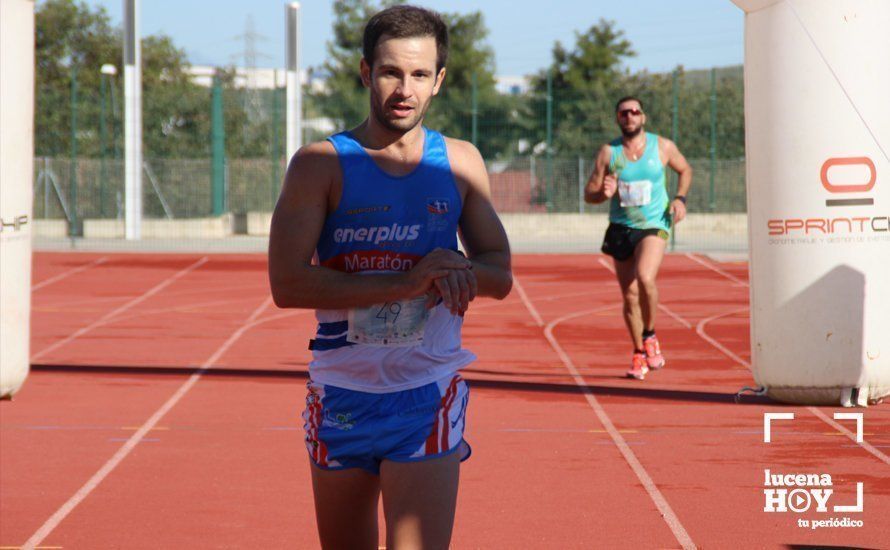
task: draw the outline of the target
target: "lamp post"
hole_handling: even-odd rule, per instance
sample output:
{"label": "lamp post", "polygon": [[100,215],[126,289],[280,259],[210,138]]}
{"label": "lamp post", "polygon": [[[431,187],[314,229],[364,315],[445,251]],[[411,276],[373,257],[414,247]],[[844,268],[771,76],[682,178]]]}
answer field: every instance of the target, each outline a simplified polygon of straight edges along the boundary
{"label": "lamp post", "polygon": [[107,95],[106,90],[109,78],[113,77],[117,74],[117,70],[115,66],[111,64],[103,64],[100,69],[101,77],[100,89],[101,99],[100,122],[100,192],[99,201],[100,217],[105,217],[105,192],[107,177],[106,167],[107,145],[108,131],[107,133],[106,99]]}

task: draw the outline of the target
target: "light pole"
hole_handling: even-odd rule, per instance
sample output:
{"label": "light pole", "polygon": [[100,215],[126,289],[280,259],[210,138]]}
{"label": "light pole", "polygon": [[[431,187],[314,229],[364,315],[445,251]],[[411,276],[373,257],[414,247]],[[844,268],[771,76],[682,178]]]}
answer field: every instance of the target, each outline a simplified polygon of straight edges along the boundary
{"label": "light pole", "polygon": [[109,77],[113,77],[117,74],[117,70],[115,66],[111,64],[103,64],[100,69],[101,77],[100,89],[101,97],[100,124],[100,194],[99,199],[100,217],[105,217],[105,192],[107,176],[106,167],[107,145],[107,140],[106,93]]}
{"label": "light pole", "polygon": [[124,46],[123,50],[124,108],[125,176],[125,236],[127,240],[137,240],[141,239],[142,203],[142,96],[141,47],[139,28],[139,8],[140,0],[123,0],[124,8]]}
{"label": "light pole", "polygon": [[286,27],[286,118],[287,122],[286,145],[286,158],[290,158],[302,145],[302,84],[300,76],[300,46],[302,38],[300,34],[300,2],[293,2],[285,5],[286,15],[285,19]]}

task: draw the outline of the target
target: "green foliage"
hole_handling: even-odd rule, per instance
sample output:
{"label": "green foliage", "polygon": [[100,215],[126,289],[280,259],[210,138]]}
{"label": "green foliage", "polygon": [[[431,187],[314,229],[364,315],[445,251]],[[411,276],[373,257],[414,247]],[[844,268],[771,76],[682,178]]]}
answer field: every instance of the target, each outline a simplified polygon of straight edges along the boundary
{"label": "green foliage", "polygon": [[[592,156],[600,145],[620,135],[615,121],[614,104],[621,97],[634,94],[643,101],[647,115],[647,130],[671,138],[673,129],[674,77],[677,81],[678,125],[677,143],[688,158],[704,158],[710,155],[710,125],[711,103],[710,70],[688,73],[679,66],[674,73],[654,74],[644,71],[632,73],[622,68],[623,63],[635,54],[630,44],[612,22],[601,20],[584,33],[576,33],[574,46],[569,50],[559,43],[554,46],[551,66],[533,78],[533,96],[529,100],[526,116],[532,119],[529,129],[535,143],[542,143],[546,138],[547,76],[551,78],[553,109],[553,154]],[[738,158],[744,155],[744,127],[741,67],[718,70],[716,98],[717,156],[721,158]]]}
{"label": "green foliage", "polygon": [[[47,0],[38,4],[36,11],[36,86],[35,149],[38,156],[58,156],[72,152],[72,134],[76,135],[78,157],[99,157],[102,153],[101,131],[100,125],[104,87],[107,137],[105,148],[107,156],[119,158],[123,150],[123,104],[122,29],[113,27],[103,7],[92,9],[84,3],[73,0]],[[210,89],[194,84],[187,72],[189,65],[185,52],[176,46],[170,36],[156,35],[142,38],[143,145],[146,157],[208,157],[210,153]],[[268,154],[268,138],[265,126],[256,129],[256,122],[247,120],[241,93],[233,87],[233,70],[224,73],[226,99],[227,152],[236,156],[247,154],[262,156]],[[117,76],[101,76],[100,69],[103,64],[112,64],[117,70]],[[77,102],[72,106],[74,81]]]}
{"label": "green foliage", "polygon": [[[688,158],[707,158],[710,154],[711,72],[677,70],[675,75],[628,71],[623,66],[636,52],[616,23],[602,19],[584,32],[576,32],[572,44],[554,43],[550,67],[533,76],[529,94],[504,96],[496,91],[494,54],[488,42],[488,30],[481,12],[442,14],[450,30],[451,44],[446,79],[429,112],[426,124],[457,138],[473,140],[486,159],[508,160],[547,149],[547,79],[551,75],[552,139],[550,153],[554,156],[591,158],[600,145],[618,135],[613,106],[618,97],[632,93],[643,99],[648,117],[647,130],[672,137],[675,77],[678,106],[677,143]],[[77,0],[46,0],[37,5],[37,71],[36,154],[62,157],[72,152],[72,79],[77,83],[76,125],[77,155],[96,158],[102,154],[100,122],[104,79],[108,139],[104,147],[109,157],[123,156],[122,30],[112,26],[104,9],[90,7]],[[143,37],[143,126],[146,158],[206,158],[210,156],[210,89],[192,83],[185,54],[168,36]],[[359,78],[362,32],[367,19],[379,10],[403,0],[335,0],[333,34],[324,66],[312,69],[325,77],[325,93],[305,93],[306,138],[319,140],[331,129],[348,128],[361,122],[368,114],[368,95]],[[234,69],[220,71],[224,90],[226,149],[228,158],[269,157],[273,148],[284,151],[284,90],[247,91],[236,87]],[[717,157],[730,159],[744,156],[743,92],[740,66],[717,71],[716,113]],[[116,77],[102,77],[99,68],[107,62],[118,68]]]}
{"label": "green foliage", "polygon": [[176,157],[187,151],[199,156],[209,155],[210,115],[209,104],[210,90],[192,84],[186,71],[188,64],[185,53],[174,45],[171,39],[165,36],[149,36],[142,40],[143,118],[143,145],[148,155],[158,157]]}
{"label": "green foliage", "polygon": [[[121,55],[120,39],[110,27],[107,15],[102,7],[93,13],[83,4],[78,4],[71,0],[49,0],[37,6],[35,35],[36,41],[36,103],[35,132],[38,138],[35,142],[37,155],[55,155],[68,153],[71,143],[71,111],[68,107],[72,93],[72,75],[76,73],[78,94],[85,99],[80,106],[77,119],[83,124],[78,130],[79,154],[88,155],[96,154],[95,135],[98,129],[86,125],[85,121],[98,119],[98,102],[87,99],[100,97],[100,66],[104,63],[114,63],[119,66]],[[84,70],[87,66],[96,70]]]}

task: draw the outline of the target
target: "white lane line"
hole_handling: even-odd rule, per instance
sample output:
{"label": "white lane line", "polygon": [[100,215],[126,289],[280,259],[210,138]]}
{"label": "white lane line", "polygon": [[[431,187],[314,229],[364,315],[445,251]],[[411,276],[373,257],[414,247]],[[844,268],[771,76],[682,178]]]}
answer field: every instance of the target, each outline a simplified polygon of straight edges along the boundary
{"label": "white lane line", "polygon": [[[865,441],[857,442],[855,434],[826,415],[814,407],[808,405],[807,410],[830,426],[836,429],[845,435],[856,444],[886,464],[890,465],[890,458],[872,445]],[[730,312],[712,317],[704,320],[697,325],[697,333],[715,347],[731,358],[751,371],[752,367],[750,363],[742,359],[731,352],[705,333],[704,326],[709,322],[717,318],[730,315],[744,310],[735,310]],[[729,274],[717,269],[711,268],[719,273],[729,279],[740,282]],[[688,254],[690,258],[707,267],[712,268],[705,263]],[[746,287],[749,284],[743,282]]]}
{"label": "white lane line", "polygon": [[614,275],[616,272],[615,267],[603,258],[601,257],[597,259],[599,263]]}
{"label": "white lane line", "polygon": [[[179,290],[166,293],[165,296],[169,298],[182,297],[186,299],[196,297],[201,294],[214,294],[241,295],[245,291],[256,290],[258,285],[230,285],[232,286],[204,287],[200,289]],[[120,300],[120,297],[86,298],[81,298],[83,297],[70,300],[63,300],[55,299],[51,302],[53,306],[52,311],[61,311],[67,308],[80,305],[87,304],[93,305],[105,302],[115,302]],[[45,311],[51,311],[44,306],[40,308]],[[264,282],[263,288],[268,288],[268,283]]]}
{"label": "white lane line", "polygon": [[517,278],[514,275],[513,283],[527,309],[538,326],[543,327],[545,323],[538,311],[529,299],[523,287]]}
{"label": "white lane line", "polygon": [[75,274],[105,263],[109,259],[106,257],[101,257],[91,262],[69,270],[34,285],[33,284],[31,289],[32,293],[36,291]]}
{"label": "white lane line", "polygon": [[163,281],[151,289],[104,315],[99,319],[64,338],[55,342],[42,350],[31,357],[31,362],[35,362],[47,354],[91,331],[97,327],[105,323],[117,315],[138,304],[159,292],[180,278],[199,267],[208,261],[208,257],[205,256],[189,266]]}
{"label": "white lane line", "polygon": [[747,287],[750,285],[745,281],[741,280],[729,273],[713,264],[702,259],[690,253],[686,253],[685,256],[705,267],[721,275],[734,282],[738,285]]}
{"label": "white lane line", "polygon": [[861,446],[886,464],[890,465],[890,458],[882,452],[870,444],[864,441],[860,442],[857,442],[856,434],[837,422],[832,418],[826,415],[821,411],[814,407],[807,407],[810,412],[848,437],[856,444]]}
{"label": "white lane line", "polygon": [[[592,393],[570,358],[553,335],[553,328],[559,323],[567,319],[590,313],[592,311],[578,312],[557,319],[545,326],[544,333],[546,338],[569,372],[575,382],[581,389],[586,399],[607,432],[649,495],[677,540],[684,549],[693,549],[697,547],[667,501],[628,445],[596,398]],[[527,307],[529,312],[539,325],[543,327],[543,321],[514,275],[514,285],[520,290],[520,294]],[[597,309],[604,309],[612,306]]]}
{"label": "white lane line", "polygon": [[34,550],[65,518],[69,513],[93,491],[126,457],[143,439],[146,434],[167,414],[212,366],[248,329],[252,327],[259,316],[272,302],[272,298],[268,297],[254,311],[245,323],[234,332],[202,365],[199,370],[192,375],[121,447],[92,477],[35,532],[22,547],[22,550]]}
{"label": "white lane line", "polygon": [[735,314],[748,311],[748,306],[712,316],[701,321],[697,325],[695,330],[700,337],[734,361],[744,366],[750,370],[750,364],[739,356],[734,353],[706,333],[704,329],[705,325],[714,320]]}
{"label": "white lane line", "polygon": [[[687,328],[691,329],[692,327],[690,323],[685,319],[674,312],[664,304],[659,303],[658,308],[665,312],[668,315],[676,320],[681,324]],[[598,262],[608,270],[614,275],[616,272],[613,265],[609,263],[603,258],[598,258]]]}
{"label": "white lane line", "polygon": [[692,329],[692,325],[686,319],[675,313],[669,308],[663,304],[659,304],[658,308],[676,320],[688,329]]}

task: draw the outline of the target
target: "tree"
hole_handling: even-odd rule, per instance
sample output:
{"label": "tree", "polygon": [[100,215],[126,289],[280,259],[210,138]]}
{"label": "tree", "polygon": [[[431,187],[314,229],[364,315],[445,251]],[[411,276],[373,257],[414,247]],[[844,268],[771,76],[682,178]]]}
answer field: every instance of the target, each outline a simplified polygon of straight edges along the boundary
{"label": "tree", "polygon": [[513,101],[497,92],[496,88],[494,52],[486,42],[488,31],[481,12],[466,14],[445,13],[441,14],[449,29],[449,56],[445,81],[429,112],[427,123],[450,136],[468,140],[473,140],[474,96],[477,132],[475,144],[485,158],[491,158],[505,153],[517,138],[516,128],[510,122]]}
{"label": "tree", "polygon": [[[123,150],[122,29],[113,27],[103,7],[93,8],[73,0],[47,0],[38,4],[36,12],[36,92],[35,141],[37,155],[66,155],[71,151],[72,113],[76,115],[77,153],[79,157],[97,157],[101,154],[100,119],[102,90],[100,67],[104,64],[115,65],[118,75],[112,82],[115,103],[106,97],[109,137],[106,146],[109,153]],[[154,35],[142,38],[143,144],[146,157],[208,157],[210,153],[210,90],[193,83],[188,71],[189,64],[185,53],[168,36]],[[255,137],[248,139],[243,134],[254,136],[258,133],[243,131],[247,124],[242,102],[229,100],[226,109],[227,128],[231,133],[227,145],[230,156],[240,156],[246,153],[261,156],[266,154]],[[229,97],[235,95],[233,77],[224,79]],[[76,86],[77,104],[72,107],[73,90]]]}
{"label": "tree", "polygon": [[362,34],[365,22],[381,8],[397,2],[389,2],[380,7],[368,0],[336,0],[333,4],[334,16],[334,40],[327,43],[328,59],[323,66],[323,72],[327,73],[326,92],[317,98],[321,112],[335,121],[338,127],[354,126],[362,121],[367,114],[368,98],[367,93],[362,84],[359,72],[360,61],[362,57]]}
{"label": "tree", "polygon": [[[83,98],[99,97],[100,74],[99,67],[106,62],[118,65],[121,58],[120,40],[116,38],[103,7],[91,12],[84,4],[77,4],[71,0],[49,0],[37,6],[35,35],[36,41],[36,91],[35,142],[37,155],[55,155],[67,153],[70,149],[72,76],[76,76],[78,94]],[[84,154],[96,154],[95,129],[86,122],[98,119],[98,105],[85,99],[78,107],[78,118],[86,135],[79,150]]]}
{"label": "tree", "polygon": [[[546,111],[548,75],[551,80],[553,124],[552,154],[582,154],[590,156],[599,142],[614,132],[614,101],[623,94],[621,90],[628,73],[620,68],[624,60],[636,55],[629,41],[624,38],[624,32],[616,29],[614,21],[601,20],[583,33],[575,33],[575,46],[569,51],[558,41],[554,46],[551,66],[538,74],[533,80],[534,96],[531,103],[531,112],[544,119]],[[539,124],[536,134],[536,141],[543,141],[546,137],[544,124]]]}
{"label": "tree", "polygon": [[210,91],[193,83],[187,72],[189,65],[185,52],[177,47],[168,36],[150,36],[142,39],[143,105],[143,144],[148,156],[161,157],[209,157],[210,115]]}

